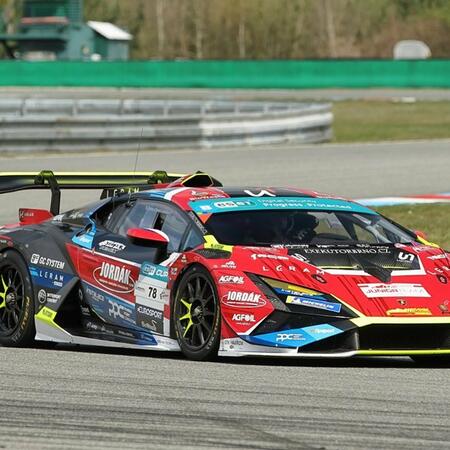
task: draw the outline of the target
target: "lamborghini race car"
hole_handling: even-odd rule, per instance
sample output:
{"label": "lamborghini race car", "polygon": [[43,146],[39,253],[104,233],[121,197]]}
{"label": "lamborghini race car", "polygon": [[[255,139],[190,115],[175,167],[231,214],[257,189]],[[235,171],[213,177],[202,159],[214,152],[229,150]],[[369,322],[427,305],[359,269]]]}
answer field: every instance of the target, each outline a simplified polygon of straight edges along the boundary
{"label": "lamborghini race car", "polygon": [[[401,355],[447,361],[450,356],[450,254],[417,234],[395,223],[366,207],[343,198],[290,188],[256,187],[225,187],[204,172],[182,176],[161,171],[148,173],[42,173],[0,174],[0,193],[28,189],[51,189],[51,210],[20,208],[18,223],[4,226],[0,231],[0,344],[12,346],[30,345],[35,340],[102,346],[182,352],[188,358],[200,360],[221,356],[244,356],[348,357],[356,355]],[[102,189],[101,199],[83,207],[59,213],[61,189]]]}

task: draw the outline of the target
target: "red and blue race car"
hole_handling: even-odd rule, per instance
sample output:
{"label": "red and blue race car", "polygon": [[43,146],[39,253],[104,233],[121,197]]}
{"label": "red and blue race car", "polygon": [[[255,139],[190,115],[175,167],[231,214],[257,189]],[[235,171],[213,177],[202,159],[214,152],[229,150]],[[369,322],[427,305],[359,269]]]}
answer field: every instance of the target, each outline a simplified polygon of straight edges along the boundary
{"label": "red and blue race car", "polygon": [[[35,340],[80,344],[182,352],[189,358],[200,360],[221,356],[243,356],[348,357],[356,355],[407,355],[417,360],[449,361],[450,353],[450,254],[411,231],[362,205],[339,197],[291,188],[257,187],[225,187],[204,172],[182,176],[161,171],[146,173],[57,173],[43,171],[39,173],[0,174],[0,193],[28,189],[50,189],[52,198],[50,211],[22,207],[19,212],[20,223],[2,226],[0,234],[0,344],[12,346],[30,345]],[[64,189],[103,189],[101,199],[84,207],[60,213],[60,192]]]}

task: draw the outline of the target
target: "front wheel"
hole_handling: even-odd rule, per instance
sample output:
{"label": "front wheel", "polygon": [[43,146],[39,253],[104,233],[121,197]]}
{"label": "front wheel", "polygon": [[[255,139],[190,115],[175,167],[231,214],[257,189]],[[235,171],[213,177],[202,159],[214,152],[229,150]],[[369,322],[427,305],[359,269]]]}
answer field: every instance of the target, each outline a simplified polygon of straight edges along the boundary
{"label": "front wheel", "polygon": [[437,366],[450,367],[450,355],[416,355],[411,357],[416,364],[423,366]]}
{"label": "front wheel", "polygon": [[173,307],[173,320],[176,336],[181,349],[185,356],[194,360],[210,360],[217,356],[220,342],[220,306],[216,288],[208,271],[200,266],[192,266],[184,275],[177,290]]}
{"label": "front wheel", "polygon": [[13,251],[8,251],[0,255],[0,345],[19,347],[32,344],[35,334],[33,293],[29,273],[23,258],[17,253]]}

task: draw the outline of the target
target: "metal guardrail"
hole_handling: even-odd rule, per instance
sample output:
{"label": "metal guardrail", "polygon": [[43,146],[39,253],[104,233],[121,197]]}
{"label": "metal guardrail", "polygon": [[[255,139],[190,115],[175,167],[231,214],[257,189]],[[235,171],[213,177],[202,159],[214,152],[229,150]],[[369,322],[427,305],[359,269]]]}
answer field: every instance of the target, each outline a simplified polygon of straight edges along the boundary
{"label": "metal guardrail", "polygon": [[119,100],[105,99],[47,99],[29,98],[23,99],[7,98],[0,100],[0,151],[43,151],[47,150],[76,151],[103,149],[135,149],[138,144],[143,148],[186,147],[205,147],[269,143],[292,141],[308,143],[329,141],[332,136],[332,113],[330,104],[319,104],[213,101],[209,102],[123,99]]}

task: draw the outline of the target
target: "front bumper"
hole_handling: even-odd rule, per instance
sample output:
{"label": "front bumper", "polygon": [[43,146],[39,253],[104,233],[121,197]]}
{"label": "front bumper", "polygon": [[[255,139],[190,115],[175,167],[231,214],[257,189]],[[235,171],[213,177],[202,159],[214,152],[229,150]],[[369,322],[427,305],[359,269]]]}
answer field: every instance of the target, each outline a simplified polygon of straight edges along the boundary
{"label": "front bumper", "polygon": [[[339,322],[342,332],[331,336],[318,338],[315,341],[296,346],[294,341],[286,345],[285,342],[280,343],[275,339],[271,342],[263,336],[277,337],[277,332],[264,335],[248,336],[242,335],[238,337],[221,341],[220,354],[224,356],[283,356],[341,358],[363,355],[386,356],[443,355],[450,355],[450,318],[387,318],[383,317],[375,318],[367,318],[363,317]],[[303,330],[308,331],[309,327],[301,329],[290,330],[286,329],[278,332],[281,337],[292,331],[300,335]]]}

